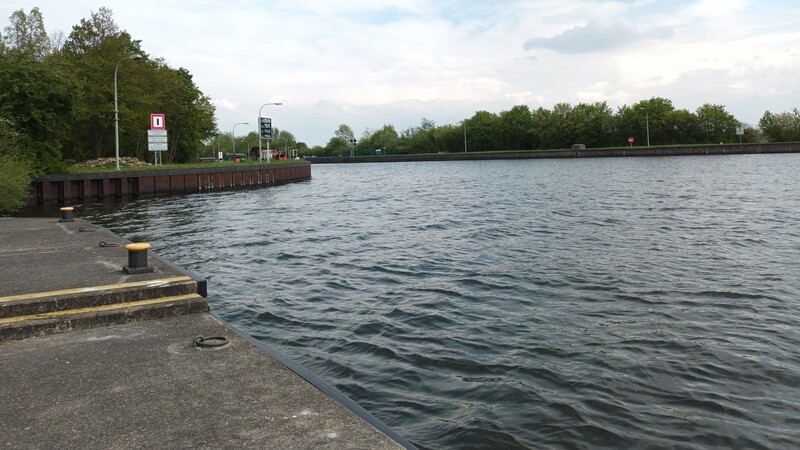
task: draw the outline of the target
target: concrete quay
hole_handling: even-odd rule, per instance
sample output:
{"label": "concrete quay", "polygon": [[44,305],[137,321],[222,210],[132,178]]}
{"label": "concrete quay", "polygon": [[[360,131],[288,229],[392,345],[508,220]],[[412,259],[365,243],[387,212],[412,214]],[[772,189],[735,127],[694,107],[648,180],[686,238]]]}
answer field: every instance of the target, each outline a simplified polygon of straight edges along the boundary
{"label": "concrete quay", "polygon": [[[153,273],[127,274],[121,268],[127,262],[123,239],[81,220],[0,218],[0,399],[0,448],[219,448],[332,449],[398,449],[415,447],[332,387],[298,365],[207,312],[206,300],[198,293],[206,287],[177,266],[149,255]],[[197,346],[196,337],[206,337],[205,343],[224,344],[219,346]]]}

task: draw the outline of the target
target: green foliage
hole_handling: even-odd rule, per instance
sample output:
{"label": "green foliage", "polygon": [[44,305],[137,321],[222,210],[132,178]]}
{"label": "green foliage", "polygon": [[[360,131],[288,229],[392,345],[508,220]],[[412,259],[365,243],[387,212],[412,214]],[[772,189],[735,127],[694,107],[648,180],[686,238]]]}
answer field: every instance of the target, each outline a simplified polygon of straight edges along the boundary
{"label": "green foliage", "polygon": [[517,105],[506,111],[501,112],[498,119],[498,130],[499,134],[497,146],[504,149],[534,149],[533,114],[526,105]]}
{"label": "green foliage", "polygon": [[465,120],[468,147],[469,151],[485,151],[498,149],[496,144],[498,141],[499,131],[497,126],[499,122],[498,116],[490,112],[484,111],[478,111],[469,119]]}
{"label": "green foliage", "polygon": [[696,114],[700,133],[696,142],[705,143],[729,143],[736,141],[736,129],[740,126],[740,122],[732,115],[728,113],[722,105],[715,105],[706,103],[697,109]]}
{"label": "green foliage", "polygon": [[694,143],[699,141],[701,135],[700,124],[697,116],[685,109],[675,110],[667,112],[664,116],[664,140],[663,144],[678,145],[684,143]]}
{"label": "green foliage", "polygon": [[22,152],[23,136],[14,128],[9,120],[0,117],[0,155],[0,214],[8,214],[16,211],[23,205],[23,201],[31,183],[31,171]]}
{"label": "green foliage", "polygon": [[35,60],[29,54],[11,52],[0,55],[0,116],[7,118],[22,134],[22,139],[29,154],[25,155],[35,173],[53,172],[61,169],[61,144],[69,135],[70,124],[74,117],[75,107],[76,88],[70,77],[60,69]]}
{"label": "green foliage", "polygon": [[759,125],[763,133],[768,140],[774,142],[783,142],[800,141],[800,110],[796,108],[789,112],[784,112],[776,114],[766,111],[760,120]]}
{"label": "green foliage", "polygon": [[5,214],[18,211],[23,205],[25,197],[30,187],[31,179],[30,173],[26,164],[17,157],[9,155],[0,155],[0,188],[0,214]]}
{"label": "green foliage", "polygon": [[9,19],[10,23],[5,29],[6,34],[3,40],[6,47],[12,51],[23,54],[38,60],[42,60],[49,50],[49,41],[45,29],[42,15],[38,7],[33,7],[27,16],[22,8],[13,12]]}
{"label": "green foliage", "polygon": [[435,127],[435,122],[424,117],[420,122],[419,126],[409,128],[400,133],[397,145],[398,147],[398,153],[402,154],[415,153],[432,153],[438,151],[438,144],[436,140]]}
{"label": "green foliage", "polygon": [[326,145],[324,151],[324,155],[328,156],[349,154],[348,145],[346,140],[338,136],[333,136]]}
{"label": "green foliage", "polygon": [[350,140],[355,138],[354,132],[353,132],[352,128],[345,124],[340,124],[339,128],[334,132],[334,136],[342,139],[346,142],[349,142]]}
{"label": "green foliage", "polygon": [[[778,115],[767,112],[761,122],[763,133],[757,128],[744,126],[721,105],[704,104],[694,112],[683,109],[675,109],[670,99],[655,97],[629,105],[622,105],[615,114],[606,102],[572,104],[559,102],[551,109],[540,107],[533,111],[527,105],[518,105],[497,114],[482,110],[460,124],[437,126],[433,121],[423,118],[418,126],[409,127],[398,135],[390,124],[377,131],[365,130],[356,149],[356,156],[374,155],[377,148],[403,154],[412,153],[463,152],[466,139],[468,152],[490,151],[555,149],[568,148],[574,144],[584,144],[589,148],[628,146],[628,136],[634,136],[634,145],[641,146],[647,145],[648,130],[651,145],[686,145],[705,143],[737,143],[736,128],[744,127],[742,142],[762,142],[765,136],[771,140],[800,140],[800,111],[796,110]],[[321,147],[311,151],[318,156],[345,153],[343,149],[335,149],[338,141],[331,141],[325,149]],[[342,125],[336,135],[343,135],[340,131],[348,126]]]}

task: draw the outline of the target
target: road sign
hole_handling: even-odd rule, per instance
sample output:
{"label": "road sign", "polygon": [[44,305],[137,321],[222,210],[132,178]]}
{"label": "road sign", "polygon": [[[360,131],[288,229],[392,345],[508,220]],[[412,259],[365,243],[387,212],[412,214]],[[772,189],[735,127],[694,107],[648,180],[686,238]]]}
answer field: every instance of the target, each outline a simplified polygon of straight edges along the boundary
{"label": "road sign", "polygon": [[167,130],[148,130],[148,151],[153,152],[168,151],[168,135]]}
{"label": "road sign", "polygon": [[165,130],[165,114],[151,114],[151,129],[156,130]]}
{"label": "road sign", "polygon": [[631,146],[634,142],[634,138],[635,137],[631,136],[629,137],[628,138],[628,142]]}
{"label": "road sign", "polygon": [[148,145],[148,150],[152,152],[167,151],[168,149],[168,143],[166,142],[161,143],[153,142],[149,142]]}
{"label": "road sign", "polygon": [[262,139],[270,140],[272,137],[272,129],[271,118],[259,117],[260,127],[260,134]]}

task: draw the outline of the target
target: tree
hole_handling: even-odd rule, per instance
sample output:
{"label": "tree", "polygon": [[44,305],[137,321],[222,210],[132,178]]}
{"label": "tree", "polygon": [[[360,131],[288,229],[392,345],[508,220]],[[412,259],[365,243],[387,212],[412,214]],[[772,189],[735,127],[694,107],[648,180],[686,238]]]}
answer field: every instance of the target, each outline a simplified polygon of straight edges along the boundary
{"label": "tree", "polygon": [[8,48],[17,52],[25,54],[37,60],[41,61],[48,52],[49,40],[46,32],[44,26],[42,14],[38,8],[34,7],[27,16],[22,8],[13,12],[9,19],[10,24],[5,28],[6,34],[4,39],[5,43]]}
{"label": "tree", "polygon": [[[66,152],[77,160],[92,156],[97,157],[112,155],[114,138],[114,72],[118,61],[133,54],[143,54],[139,42],[133,40],[127,32],[120,31],[113,20],[111,10],[101,7],[97,12],[93,12],[89,20],[82,19],[79,25],[74,26],[64,46],[65,65],[71,68],[75,78],[80,81],[81,101],[78,106],[78,117],[72,128],[74,134]],[[136,142],[126,138],[126,127],[131,123],[123,120],[130,113],[129,102],[135,102],[136,93],[132,88],[130,73],[136,70],[135,64],[131,62],[119,64],[119,83],[120,137],[127,143]],[[140,91],[137,95],[145,96],[148,91]],[[143,86],[147,80],[141,80]]]}
{"label": "tree", "polygon": [[740,122],[732,115],[728,113],[722,105],[716,105],[707,103],[696,109],[696,114],[700,133],[698,142],[703,143],[714,143],[733,142],[736,138],[736,129],[740,126]]}
{"label": "tree", "polygon": [[668,111],[664,116],[664,140],[661,144],[672,144],[672,145],[696,143],[700,137],[700,126],[696,115],[685,109]]}
{"label": "tree", "polygon": [[5,214],[17,211],[22,207],[24,198],[30,186],[31,180],[31,171],[22,154],[23,140],[22,136],[14,127],[10,120],[0,116],[0,154],[0,214]]}
{"label": "tree", "polygon": [[643,100],[631,106],[625,105],[619,108],[616,117],[618,133],[617,145],[627,145],[627,136],[634,136],[636,144],[648,145],[648,129],[650,145],[658,145],[666,143],[669,139],[669,135],[666,117],[674,109],[671,100],[659,97],[654,97],[648,100]]}
{"label": "tree", "polygon": [[436,138],[433,132],[435,128],[435,122],[426,118],[422,118],[419,125],[410,127],[402,132],[399,136],[398,147],[398,153],[404,154],[413,153],[431,153],[437,150]]}
{"label": "tree", "polygon": [[338,128],[334,133],[334,136],[338,137],[342,139],[348,143],[355,138],[354,132],[353,132],[352,128],[345,124],[340,124]]}
{"label": "tree", "polygon": [[[158,85],[158,89],[151,90],[150,96],[134,95],[134,99],[150,99],[141,106],[135,108],[139,113],[135,123],[140,125],[134,128],[144,129],[147,123],[149,111],[158,111],[165,114],[168,119],[169,142],[168,163],[194,161],[197,157],[201,142],[211,137],[216,127],[214,116],[215,109],[209,98],[202,93],[193,81],[192,75],[185,68],[173,69],[159,60],[155,68],[146,64],[138,68],[139,71],[155,73],[137,81],[151,80],[151,85]],[[136,135],[144,137],[144,133],[136,133]],[[147,87],[139,85],[139,90]]]}
{"label": "tree", "polygon": [[615,144],[614,133],[614,119],[612,111],[606,102],[597,102],[589,104],[585,103],[580,103],[569,111],[568,117],[570,124],[570,129],[573,133],[571,143],[577,143],[584,144],[589,147],[602,147],[611,146]]}
{"label": "tree", "polygon": [[790,112],[784,112],[776,114],[766,111],[759,122],[759,126],[768,141],[773,142],[779,142],[800,141],[800,110],[795,108]]}
{"label": "tree", "polygon": [[490,151],[498,149],[498,136],[499,132],[498,127],[499,119],[497,115],[487,111],[478,111],[469,119],[465,121],[468,146],[469,151]]}
{"label": "tree", "polygon": [[396,150],[398,146],[399,136],[393,125],[386,124],[380,129],[371,134],[369,142],[369,150],[381,149],[386,151],[391,150]]}
{"label": "tree", "polygon": [[61,149],[63,141],[68,137],[75,110],[74,100],[77,95],[76,88],[69,76],[32,58],[32,56],[24,53],[7,53],[0,56],[0,117],[6,118],[21,135],[24,147],[33,153],[25,155],[35,174],[57,171],[61,169],[62,159]]}
{"label": "tree", "polygon": [[541,148],[550,149],[569,148],[573,143],[577,130],[572,118],[573,108],[569,103],[557,103],[551,111],[544,110],[538,111],[539,115],[536,120],[546,119],[544,127],[540,129],[540,142]]}
{"label": "tree", "polygon": [[442,152],[464,152],[464,130],[462,125],[446,125],[437,127],[432,131],[437,147],[437,151]]}
{"label": "tree", "polygon": [[499,114],[497,128],[497,148],[508,150],[525,150],[532,149],[534,144],[533,135],[533,115],[528,106],[524,105],[517,105],[507,111],[503,111]]}
{"label": "tree", "polygon": [[325,156],[340,155],[346,153],[348,150],[348,143],[345,139],[338,136],[333,136],[329,141],[325,147],[324,152]]}

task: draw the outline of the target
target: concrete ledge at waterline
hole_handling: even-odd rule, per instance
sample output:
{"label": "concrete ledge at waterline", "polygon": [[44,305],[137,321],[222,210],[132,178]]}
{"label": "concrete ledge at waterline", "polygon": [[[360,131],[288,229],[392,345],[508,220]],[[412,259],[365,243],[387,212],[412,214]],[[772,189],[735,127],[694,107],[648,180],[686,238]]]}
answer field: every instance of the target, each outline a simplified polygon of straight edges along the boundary
{"label": "concrete ledge at waterline", "polygon": [[[81,219],[66,222],[52,218],[2,218],[0,222],[0,288],[0,341],[26,338],[114,324],[208,311],[208,305],[200,290],[201,284],[205,292],[205,280],[198,280],[160,260],[143,258],[147,270],[142,273],[130,274],[122,269],[128,255],[123,240],[104,229],[92,225]],[[150,244],[133,244],[131,248],[144,252]]]}
{"label": "concrete ledge at waterline", "polygon": [[594,149],[590,148],[580,149],[512,151],[423,154],[393,155],[385,156],[331,157],[314,157],[306,159],[313,164],[401,162],[434,161],[489,160],[538,159],[573,158],[673,156],[710,155],[755,154],[784,153],[800,153],[800,143],[779,143],[775,144],[732,144],[722,145],[627,147]]}
{"label": "concrete ledge at waterline", "polygon": [[[54,444],[66,448],[269,448],[292,449],[321,448],[339,449],[360,448],[392,449],[415,447],[345,397],[330,394],[336,389],[311,376],[303,376],[300,366],[285,363],[207,313],[209,305],[197,292],[198,281],[152,255],[153,273],[128,275],[120,269],[126,255],[122,239],[81,219],[64,223],[55,218],[0,218],[0,380],[0,398],[4,399],[0,411],[0,448],[51,448]],[[197,336],[224,336],[228,343],[222,347],[199,348],[192,345]]]}
{"label": "concrete ledge at waterline", "polygon": [[[405,446],[359,416],[232,331],[209,314],[193,314],[73,332],[0,344],[4,362],[0,366],[0,398],[4,399],[0,413],[0,448],[50,448],[56,443],[59,448],[101,449],[110,448],[257,448],[284,449],[392,449],[413,448],[410,444]],[[225,336],[229,344],[214,348],[199,348],[192,345],[196,336]]]}

